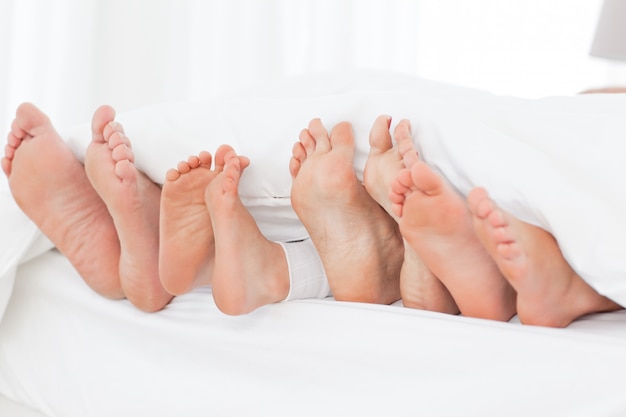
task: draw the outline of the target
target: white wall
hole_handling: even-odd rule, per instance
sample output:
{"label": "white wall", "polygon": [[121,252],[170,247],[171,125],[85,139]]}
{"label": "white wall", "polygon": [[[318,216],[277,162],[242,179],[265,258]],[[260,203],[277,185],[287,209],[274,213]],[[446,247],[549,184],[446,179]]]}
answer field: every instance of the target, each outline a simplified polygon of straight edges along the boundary
{"label": "white wall", "polygon": [[572,94],[589,87],[626,81],[624,65],[615,65],[587,56],[602,0],[53,0],[1,0],[0,5],[0,129],[7,130],[15,108],[22,101],[33,101],[49,113],[57,124],[70,125],[87,120],[97,105],[108,102],[123,111],[158,101],[200,99],[287,75],[313,71],[352,68],[374,68],[394,70],[505,94],[533,97],[557,94]]}
{"label": "white wall", "polygon": [[591,86],[602,85],[607,82],[607,63],[588,56],[589,51],[601,5],[601,1],[579,0],[478,0],[468,1],[446,0],[423,0],[419,23],[421,37],[417,47],[420,52],[418,70],[421,75],[489,90],[498,93],[534,97],[557,94],[571,94]]}

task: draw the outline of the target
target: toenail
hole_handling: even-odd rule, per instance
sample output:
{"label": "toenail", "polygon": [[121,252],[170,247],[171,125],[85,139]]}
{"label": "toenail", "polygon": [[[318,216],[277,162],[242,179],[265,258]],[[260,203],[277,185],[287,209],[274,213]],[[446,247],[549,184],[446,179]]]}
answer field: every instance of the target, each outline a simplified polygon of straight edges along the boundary
{"label": "toenail", "polygon": [[108,123],[109,126],[114,129],[117,128],[118,124],[117,122],[113,120]]}

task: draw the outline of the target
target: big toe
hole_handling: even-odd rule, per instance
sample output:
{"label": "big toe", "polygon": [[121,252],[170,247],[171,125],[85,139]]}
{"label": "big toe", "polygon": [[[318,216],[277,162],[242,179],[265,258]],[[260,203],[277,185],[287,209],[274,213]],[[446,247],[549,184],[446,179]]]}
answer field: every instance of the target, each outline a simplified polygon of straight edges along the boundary
{"label": "big toe", "polygon": [[330,138],[331,145],[333,150],[340,151],[349,155],[353,155],[355,150],[355,143],[354,136],[351,123],[346,122],[342,122],[333,127],[331,131]]}
{"label": "big toe", "polygon": [[316,118],[311,120],[308,127],[308,131],[312,140],[314,144],[314,151],[327,152],[331,150],[331,144],[330,140],[329,135],[326,129],[319,118]]}
{"label": "big toe", "polygon": [[377,154],[385,152],[393,147],[391,135],[389,129],[391,121],[391,117],[387,115],[380,115],[375,121],[370,132],[369,139],[370,149],[370,153]]}
{"label": "big toe", "polygon": [[50,120],[41,110],[31,103],[23,103],[16,109],[16,117],[12,125],[12,133],[19,138],[22,138],[28,134],[35,137],[38,129],[46,129],[52,127]]}
{"label": "big toe", "polygon": [[112,107],[107,105],[103,105],[98,108],[94,113],[92,120],[91,126],[92,132],[92,136],[94,141],[104,142],[104,130],[107,124],[115,118],[115,111]]}

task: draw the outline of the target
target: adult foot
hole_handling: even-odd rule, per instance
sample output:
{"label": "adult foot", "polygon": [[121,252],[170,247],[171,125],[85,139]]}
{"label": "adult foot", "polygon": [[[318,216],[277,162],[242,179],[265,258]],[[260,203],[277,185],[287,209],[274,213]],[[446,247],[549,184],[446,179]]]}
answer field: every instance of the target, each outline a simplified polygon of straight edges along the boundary
{"label": "adult foot", "polygon": [[[392,203],[389,197],[390,186],[398,172],[402,170],[404,166],[401,153],[393,144],[390,132],[391,117],[383,115],[377,118],[374,123],[370,132],[369,141],[370,149],[363,175],[363,185],[372,198],[387,211],[387,213],[395,219],[399,220],[392,209]],[[402,120],[394,131],[394,135],[404,128],[407,122]]]}
{"label": "adult foot", "polygon": [[453,297],[445,286],[427,267],[424,262],[406,241],[404,243],[405,250],[400,279],[400,287],[403,304],[405,307],[451,314],[458,314],[460,311]]}
{"label": "adult foot", "polygon": [[120,124],[114,121],[114,112],[111,107],[101,106],[95,113],[92,120],[92,140],[85,155],[85,170],[92,185],[106,205],[115,225],[120,243],[119,275],[122,289],[125,295],[135,306],[145,311],[156,311],[162,309],[173,297],[166,292],[160,282],[158,272],[159,217],[160,188],[137,170],[134,164],[134,154]]}
{"label": "adult foot", "polygon": [[[417,160],[417,153],[408,149],[400,149],[393,144],[390,132],[391,117],[383,115],[377,118],[372,128],[369,139],[370,149],[364,172],[364,186],[373,199],[381,206],[398,222],[399,219],[393,210],[393,204],[389,197],[392,182],[400,171]],[[426,266],[409,244],[405,240],[403,244],[404,250],[404,258],[400,275],[400,290],[404,307],[408,307],[454,314],[459,313],[458,308],[449,292],[442,283]],[[394,130],[394,136],[398,145],[407,146],[407,141],[412,144],[410,126],[408,120],[401,120]]]}
{"label": "adult foot", "polygon": [[[169,293],[179,295],[190,291],[194,288],[211,283],[215,251],[213,230],[205,199],[205,190],[210,182],[223,171],[225,155],[234,150],[229,146],[223,145],[216,150],[214,162],[211,153],[202,152],[197,156],[190,156],[188,160],[179,163],[177,169],[172,169],[167,172],[161,195],[159,262],[159,272],[162,284]],[[242,168],[249,164],[248,158],[240,157]]]}
{"label": "adult foot", "polygon": [[237,191],[245,164],[241,163],[248,160],[237,156],[232,150],[224,155],[224,169],[211,180],[206,189],[205,200],[209,212],[215,239],[215,259],[212,277],[213,296],[217,306],[223,312],[230,315],[245,314],[265,305],[284,300],[288,296],[290,283],[287,259],[282,247],[277,243],[267,240],[258,227],[255,221],[243,204]]}
{"label": "adult foot", "polygon": [[575,272],[564,258],[554,237],[546,230],[524,222],[498,208],[483,188],[476,188],[469,193],[468,200],[469,206],[473,214],[474,224],[478,235],[504,275],[517,292],[517,310],[521,323],[554,327],[565,327],[581,316],[592,313],[618,310],[622,307],[598,293],[591,287]]}
{"label": "adult foot", "polygon": [[399,280],[400,270],[403,259],[403,247],[397,224],[369,194],[357,178],[353,166],[355,147],[351,126],[347,123],[337,124],[329,136],[319,119],[314,119],[300,135],[300,141],[295,144],[290,166],[293,182],[291,198],[294,209],[308,231],[321,257],[334,297],[339,300],[388,304],[400,299]]}
{"label": "adult foot", "polygon": [[111,298],[123,298],[123,293],[119,283],[118,269],[120,251],[118,238],[113,222],[104,204],[87,179],[83,166],[55,130],[48,117],[32,104],[24,103],[18,107],[8,138],[2,163],[3,170],[8,177],[9,185],[16,202],[25,213],[69,260],[88,285],[101,295]]}
{"label": "adult foot", "polygon": [[[404,237],[434,275],[441,280],[456,302],[461,313],[468,316],[501,320],[508,320],[515,314],[515,294],[477,237],[473,227],[472,218],[463,198],[423,161],[415,161],[410,167],[400,172],[393,183],[391,198],[395,205],[396,214],[400,217],[400,229]],[[412,142],[401,145],[408,152],[414,152]],[[410,141],[410,138],[398,137],[399,145],[401,141]]]}

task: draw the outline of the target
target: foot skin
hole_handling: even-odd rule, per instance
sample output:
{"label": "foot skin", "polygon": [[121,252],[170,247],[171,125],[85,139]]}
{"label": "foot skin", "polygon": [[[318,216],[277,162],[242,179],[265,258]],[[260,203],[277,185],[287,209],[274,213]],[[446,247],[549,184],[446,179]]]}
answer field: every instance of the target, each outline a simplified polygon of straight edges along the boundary
{"label": "foot skin", "polygon": [[454,299],[446,287],[428,268],[423,261],[405,240],[404,244],[405,250],[400,279],[400,287],[402,298],[403,306],[411,308],[450,314],[459,314],[459,309]]}
{"label": "foot skin", "polygon": [[329,136],[319,119],[314,119],[300,135],[300,141],[295,144],[290,166],[293,182],[291,199],[294,209],[308,231],[321,257],[333,295],[337,300],[389,304],[400,299],[399,278],[404,252],[397,224],[369,194],[358,180],[353,167],[355,147],[351,126],[347,123],[337,124]]}
{"label": "foot skin", "polygon": [[[515,292],[504,278],[476,235],[473,226],[472,217],[462,197],[424,162],[416,161],[408,168],[400,172],[392,184],[392,192],[390,196],[395,205],[396,214],[400,217],[400,229],[404,237],[430,270],[441,280],[456,302],[461,313],[467,316],[505,321],[510,319],[515,313]],[[413,152],[412,142],[401,145],[402,149]],[[399,137],[398,142],[411,139]]]}
{"label": "foot skin", "polygon": [[262,306],[284,300],[288,296],[290,286],[289,271],[285,253],[279,244],[266,239],[259,229],[255,221],[243,204],[238,194],[238,187],[244,167],[241,158],[231,151],[224,156],[224,169],[211,180],[206,189],[205,200],[210,217],[215,238],[215,258],[212,282],[213,296],[217,306],[224,314],[235,315],[246,314]]}
{"label": "foot skin", "polygon": [[478,235],[504,275],[517,292],[517,310],[521,323],[553,327],[565,327],[581,316],[592,313],[620,310],[622,307],[598,293],[585,282],[570,266],[563,256],[554,237],[545,230],[521,221],[498,208],[483,188],[475,188],[468,196],[469,205],[473,214],[474,224]]}
{"label": "foot skin", "polygon": [[118,272],[120,252],[118,237],[111,217],[102,201],[89,182],[82,165],[55,130],[47,116],[29,102],[19,106],[9,134],[1,167],[8,178],[10,188],[18,205],[26,214],[69,260],[88,285],[101,295],[116,299],[123,298]]}
{"label": "foot skin", "polygon": [[[171,169],[167,173],[161,196],[159,262],[159,274],[164,288],[173,295],[180,295],[188,292],[197,287],[211,284],[215,252],[213,230],[205,199],[205,191],[209,183],[223,171],[225,155],[234,149],[225,145],[218,148],[215,155],[214,169],[211,169],[213,159],[210,153],[202,152],[197,156],[191,156],[188,160],[179,163],[177,169]],[[243,169],[250,163],[247,158],[239,157]]]}
{"label": "foot skin", "polygon": [[[399,149],[393,146],[390,130],[391,117],[383,115],[377,118],[370,133],[370,151],[364,172],[364,186],[373,199],[381,206],[398,222],[399,220],[393,210],[393,204],[389,197],[392,182],[400,171],[407,165],[412,164],[417,161],[417,153],[413,150],[410,127],[408,120],[402,120],[394,130],[394,136],[397,143],[405,147],[410,143],[410,149]],[[405,240],[403,244],[404,250],[404,258],[400,275],[400,289],[403,305],[407,307],[454,314],[458,314],[459,310],[453,298],[442,283],[426,266],[409,244]]]}
{"label": "foot skin", "polygon": [[87,150],[85,160],[85,170],[92,185],[106,205],[115,225],[120,241],[119,277],[122,289],[126,297],[138,308],[145,311],[159,311],[173,298],[161,285],[158,272],[159,219],[160,188],[137,170],[134,164],[134,155],[130,146],[130,142],[124,133],[121,125],[114,121],[114,110],[107,106],[102,106],[95,112],[92,122],[92,130],[93,138]]}
{"label": "foot skin", "polygon": [[[391,122],[391,117],[383,115],[376,119],[370,132],[369,142],[370,150],[363,174],[363,185],[372,198],[380,205],[398,222],[399,219],[392,210],[392,203],[389,197],[390,186],[398,172],[404,168],[402,155],[397,148],[393,146],[391,135],[389,130]],[[406,129],[406,121],[401,121],[393,134],[396,135],[402,130]]]}

